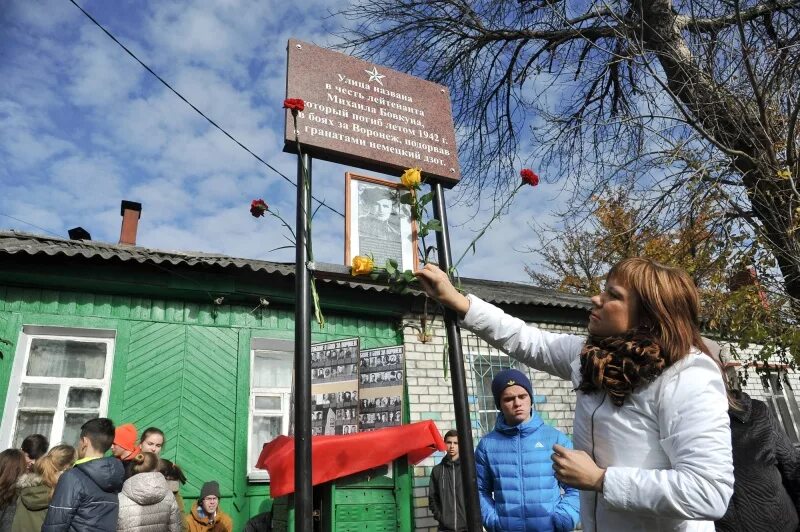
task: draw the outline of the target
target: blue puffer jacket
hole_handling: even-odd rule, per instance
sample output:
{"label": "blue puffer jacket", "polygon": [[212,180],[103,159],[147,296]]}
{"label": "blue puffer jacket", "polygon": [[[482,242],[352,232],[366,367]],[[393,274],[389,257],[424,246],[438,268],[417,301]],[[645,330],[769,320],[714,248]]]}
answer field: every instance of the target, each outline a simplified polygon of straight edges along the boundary
{"label": "blue puffer jacket", "polygon": [[[546,532],[550,531],[563,532],[573,530],[579,519],[579,493],[577,489],[559,483],[554,476],[551,457],[555,443],[572,449],[572,442],[558,430],[545,424],[535,411],[527,422],[513,427],[506,424],[502,414],[498,415],[495,429],[481,439],[476,450],[477,478],[483,524],[489,532],[535,531]],[[565,491],[562,498],[560,487]]]}

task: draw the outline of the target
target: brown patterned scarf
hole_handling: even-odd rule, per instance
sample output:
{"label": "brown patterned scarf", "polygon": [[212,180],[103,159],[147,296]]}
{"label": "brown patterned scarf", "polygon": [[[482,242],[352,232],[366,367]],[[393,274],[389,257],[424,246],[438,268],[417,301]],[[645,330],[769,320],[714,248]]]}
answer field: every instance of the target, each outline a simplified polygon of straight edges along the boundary
{"label": "brown patterned scarf", "polygon": [[580,355],[581,372],[582,380],[577,389],[586,393],[605,389],[615,406],[622,406],[627,396],[637,388],[653,381],[666,369],[666,362],[660,345],[653,340],[651,336],[640,330],[633,330],[620,336],[606,337],[590,337]]}

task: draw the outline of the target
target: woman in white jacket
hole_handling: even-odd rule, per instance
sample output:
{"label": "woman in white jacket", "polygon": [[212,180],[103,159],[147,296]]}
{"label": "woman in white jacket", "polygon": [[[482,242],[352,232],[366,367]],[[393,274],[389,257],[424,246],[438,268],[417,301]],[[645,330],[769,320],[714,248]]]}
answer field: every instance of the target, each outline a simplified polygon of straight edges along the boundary
{"label": "woman in white jacket", "polygon": [[581,489],[581,519],[585,531],[714,531],[713,521],[724,515],[733,489],[733,472],[727,398],[719,366],[709,357],[698,328],[699,300],[695,286],[684,270],[666,267],[646,259],[635,258],[622,261],[609,272],[603,292],[592,298],[593,307],[588,326],[589,337],[550,333],[528,325],[472,295],[459,294],[442,270],[428,263],[417,275],[427,294],[459,313],[463,326],[525,364],[573,382],[577,393],[573,451],[555,445],[552,465],[559,480]]}
{"label": "woman in white jacket", "polygon": [[178,505],[172,492],[168,487],[164,475],[157,470],[159,462],[158,455],[148,452],[144,452],[134,457],[131,469],[132,475],[124,483],[119,496],[119,510],[117,530],[121,532],[180,532],[182,520]]}

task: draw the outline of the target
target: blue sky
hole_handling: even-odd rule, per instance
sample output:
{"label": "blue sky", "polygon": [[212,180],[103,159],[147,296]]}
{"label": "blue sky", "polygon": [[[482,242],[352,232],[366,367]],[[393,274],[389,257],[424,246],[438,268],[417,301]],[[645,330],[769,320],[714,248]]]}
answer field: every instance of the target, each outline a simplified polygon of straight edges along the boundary
{"label": "blue sky", "polygon": [[[250,199],[262,197],[288,220],[294,220],[295,189],[210,125],[148,73],[67,0],[0,0],[0,228],[63,236],[73,226],[84,226],[95,240],[117,242],[120,228],[119,204],[124,199],[143,203],[137,244],[160,249],[217,252],[235,256],[289,262],[294,251],[269,251],[286,243],[281,226],[273,219],[253,219],[248,212]],[[174,2],[81,0],[80,4],[133,52],[188,99],[249,148],[293,180],[296,172],[295,157],[281,152],[285,84],[286,42],[291,37],[329,47],[347,22],[331,14],[346,3],[335,0],[275,1],[271,0],[179,1]],[[491,279],[525,281],[524,265],[535,262],[536,256],[519,252],[539,241],[527,221],[549,222],[551,206],[560,204],[560,185],[544,182],[535,189],[523,190],[508,214],[495,223],[479,243],[477,255],[467,257],[460,267],[461,275]],[[482,202],[467,205],[455,202],[457,189],[448,196],[453,254],[457,258],[493,213],[489,190]],[[314,222],[314,250],[318,261],[342,263],[344,247],[344,218],[321,208]],[[344,173],[354,168],[314,161],[314,194],[344,212]]]}

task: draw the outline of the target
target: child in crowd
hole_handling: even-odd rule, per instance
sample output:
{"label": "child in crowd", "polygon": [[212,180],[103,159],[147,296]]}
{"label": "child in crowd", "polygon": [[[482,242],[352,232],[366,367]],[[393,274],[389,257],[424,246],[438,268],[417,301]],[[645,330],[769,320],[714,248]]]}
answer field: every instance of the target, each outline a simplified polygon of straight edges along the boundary
{"label": "child in crowd", "polygon": [[158,470],[159,460],[156,454],[148,452],[137,454],[131,462],[131,476],[125,481],[119,496],[119,511],[117,528],[118,532],[134,532],[144,530],[154,530],[174,532],[180,532],[182,517],[172,491],[168,488],[166,479]]}
{"label": "child in crowd", "polygon": [[0,453],[0,531],[6,531],[10,529],[14,516],[16,508],[17,487],[16,486],[19,478],[26,472],[27,468],[26,460],[23,451],[16,449],[8,449]]}
{"label": "child in crowd", "polygon": [[133,424],[124,424],[116,428],[112,448],[112,452],[114,456],[125,462],[133,460],[137,455],[141,453],[141,448],[136,445],[137,431]]}
{"label": "child in crowd", "polygon": [[219,508],[219,502],[220,494],[218,481],[211,481],[205,483],[202,487],[199,499],[193,504],[190,517],[188,519],[189,532],[232,532],[233,527],[231,518]]}
{"label": "child in crowd", "polygon": [[166,479],[168,488],[172,491],[178,505],[182,519],[182,530],[188,530],[188,526],[185,517],[185,505],[184,500],[180,492],[180,486],[186,483],[186,478],[180,467],[172,462],[163,458],[159,460],[159,470]]}
{"label": "child in crowd", "polygon": [[34,464],[31,472],[22,475],[17,483],[19,494],[15,516],[11,528],[11,532],[36,532],[40,531],[45,520],[48,507],[58,481],[64,471],[71,468],[77,456],[77,451],[70,445],[59,445],[54,447],[45,455],[37,460]]}
{"label": "child in crowd", "polygon": [[24,439],[21,445],[21,449],[25,455],[28,470],[30,471],[35,461],[47,453],[49,446],[48,438],[40,434],[33,434]]}
{"label": "child in crowd", "polygon": [[122,487],[124,478],[124,469],[120,460],[114,457],[103,457],[114,441],[115,429],[113,422],[107,418],[95,418],[86,422],[81,428],[78,450],[78,459],[73,468],[63,473],[56,486],[41,532],[116,532],[119,505],[117,495]]}
{"label": "child in crowd", "polygon": [[165,436],[162,430],[155,427],[148,427],[142,434],[140,441],[140,447],[143,452],[150,452],[155,454],[160,457],[161,452],[165,443]]}

